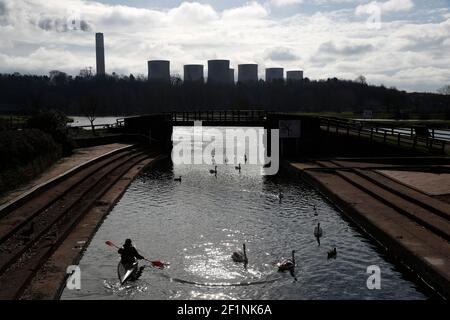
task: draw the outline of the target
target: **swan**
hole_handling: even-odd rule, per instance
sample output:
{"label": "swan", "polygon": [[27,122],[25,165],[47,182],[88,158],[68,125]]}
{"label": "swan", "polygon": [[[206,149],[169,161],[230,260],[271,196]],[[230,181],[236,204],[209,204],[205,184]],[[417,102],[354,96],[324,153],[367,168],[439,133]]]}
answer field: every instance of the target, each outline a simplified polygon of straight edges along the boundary
{"label": "swan", "polygon": [[271,161],[270,161],[262,166],[264,167],[262,168],[270,168],[271,166]]}
{"label": "swan", "polygon": [[240,162],[238,166],[235,166],[235,169],[240,171],[241,169],[241,165]]}
{"label": "swan", "polygon": [[336,258],[337,254],[337,252],[336,248],[331,249],[333,250],[328,251],[327,255],[329,260],[331,258]]}
{"label": "swan", "polygon": [[323,234],[322,228],[320,227],[320,223],[318,223],[314,230],[314,236],[317,238],[321,237]]}
{"label": "swan", "polygon": [[244,242],[243,247],[243,251],[237,251],[233,252],[232,256],[231,256],[233,261],[236,262],[242,262],[247,263],[248,261],[248,259],[246,253],[246,246]]}
{"label": "swan", "polygon": [[174,178],[174,181],[178,181],[181,182],[181,176],[178,177],[180,178]]}
{"label": "swan", "polygon": [[295,250],[292,250],[292,258],[290,259],[284,259],[277,264],[278,266],[278,271],[282,271],[293,270],[295,266]]}
{"label": "swan", "polygon": [[216,165],[214,170],[210,169],[209,172],[212,174],[217,174],[217,167]]}

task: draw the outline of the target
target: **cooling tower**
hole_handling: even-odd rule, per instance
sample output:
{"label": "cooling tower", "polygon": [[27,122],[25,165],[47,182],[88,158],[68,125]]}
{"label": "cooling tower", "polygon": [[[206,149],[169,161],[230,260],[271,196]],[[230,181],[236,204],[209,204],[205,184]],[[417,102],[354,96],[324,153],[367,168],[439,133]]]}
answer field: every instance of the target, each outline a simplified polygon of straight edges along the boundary
{"label": "cooling tower", "polygon": [[192,64],[190,65],[184,65],[184,81],[187,82],[191,81],[192,82],[203,82],[204,80],[204,74],[203,65],[196,64]]}
{"label": "cooling tower", "polygon": [[170,62],[166,60],[150,60],[152,61],[148,61],[148,80],[154,82],[170,83]]}
{"label": "cooling tower", "polygon": [[303,79],[303,71],[299,70],[295,70],[293,71],[287,71],[286,73],[286,77],[287,81],[302,81]]}
{"label": "cooling tower", "polygon": [[238,65],[238,82],[245,83],[256,83],[258,80],[258,65],[256,64],[242,64]]}
{"label": "cooling tower", "polygon": [[283,73],[284,75],[284,69],[282,68],[266,68],[266,82],[271,82],[277,80],[283,80],[284,78]]}
{"label": "cooling tower", "polygon": [[208,83],[219,84],[226,84],[230,82],[230,67],[229,69],[230,61],[228,60],[208,60]]}
{"label": "cooling tower", "polygon": [[229,82],[230,84],[234,84],[235,82],[234,72],[234,68],[230,68],[229,71]]}
{"label": "cooling tower", "polygon": [[96,44],[96,74],[99,75],[105,75],[105,67],[104,46],[104,40],[103,33],[97,33],[95,34]]}

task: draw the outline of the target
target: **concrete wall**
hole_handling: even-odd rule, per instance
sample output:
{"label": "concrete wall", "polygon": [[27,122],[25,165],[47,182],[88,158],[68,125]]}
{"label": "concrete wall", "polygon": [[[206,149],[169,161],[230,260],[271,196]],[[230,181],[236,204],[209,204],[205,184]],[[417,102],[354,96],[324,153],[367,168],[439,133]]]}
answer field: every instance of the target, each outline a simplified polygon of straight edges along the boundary
{"label": "concrete wall", "polygon": [[238,82],[245,83],[256,83],[258,80],[258,65],[256,64],[242,64],[238,65]]}
{"label": "concrete wall", "polygon": [[170,81],[170,62],[166,60],[150,60],[152,61],[148,61],[148,80],[154,82],[158,82],[169,83]]}
{"label": "concrete wall", "polygon": [[208,83],[217,84],[228,84],[230,79],[230,70],[229,72],[230,66],[230,61],[228,60],[208,60]]}
{"label": "concrete wall", "polygon": [[187,82],[191,81],[192,82],[204,82],[204,69],[203,65],[196,64],[193,64],[189,65],[184,65],[184,81]]}
{"label": "concrete wall", "polygon": [[282,68],[267,68],[266,71],[266,82],[271,82],[277,80],[283,80],[284,78],[284,69]]}
{"label": "concrete wall", "polygon": [[287,71],[286,74],[286,80],[289,81],[299,81],[303,80],[303,71],[301,70],[294,70],[292,71]]}

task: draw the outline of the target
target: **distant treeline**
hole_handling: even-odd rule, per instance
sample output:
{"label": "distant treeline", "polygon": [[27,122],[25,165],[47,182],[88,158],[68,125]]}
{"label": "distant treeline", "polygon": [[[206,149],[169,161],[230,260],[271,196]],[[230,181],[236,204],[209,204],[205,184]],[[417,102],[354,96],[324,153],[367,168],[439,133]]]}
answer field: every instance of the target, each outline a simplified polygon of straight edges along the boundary
{"label": "distant treeline", "polygon": [[303,112],[348,112],[361,113],[365,110],[371,110],[375,113],[388,113],[402,117],[409,114],[420,114],[425,118],[432,114],[440,114],[450,119],[450,96],[430,93],[409,93],[392,88],[368,85],[363,76],[353,81],[332,78],[325,80],[312,81],[307,78],[300,82],[282,82],[266,83],[262,81],[251,85],[238,83],[234,85],[217,85],[198,83],[184,83],[178,78],[172,78],[170,84],[150,83],[143,77],[109,75],[101,78],[93,76],[69,76],[62,72],[52,71],[49,76],[42,76],[11,74],[0,74],[0,113],[11,112],[31,113],[35,110],[50,109],[57,109],[72,115],[94,114],[99,115],[130,115],[166,111],[232,109],[264,109],[270,111]]}

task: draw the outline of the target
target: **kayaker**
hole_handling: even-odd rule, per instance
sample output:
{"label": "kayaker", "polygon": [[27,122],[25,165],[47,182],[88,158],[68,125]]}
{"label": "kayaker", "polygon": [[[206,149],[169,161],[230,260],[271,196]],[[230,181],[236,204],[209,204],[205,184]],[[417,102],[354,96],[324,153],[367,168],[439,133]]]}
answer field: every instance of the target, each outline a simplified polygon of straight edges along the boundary
{"label": "kayaker", "polygon": [[121,260],[122,264],[126,265],[130,265],[134,263],[136,259],[140,260],[145,258],[144,257],[140,255],[136,249],[132,244],[132,243],[131,239],[126,239],[124,244],[123,247],[118,250],[118,252],[121,256]]}

